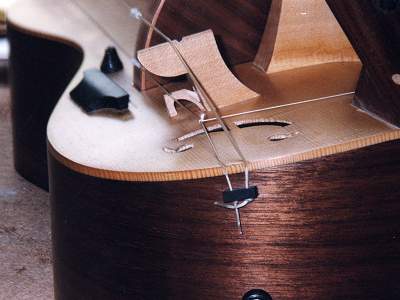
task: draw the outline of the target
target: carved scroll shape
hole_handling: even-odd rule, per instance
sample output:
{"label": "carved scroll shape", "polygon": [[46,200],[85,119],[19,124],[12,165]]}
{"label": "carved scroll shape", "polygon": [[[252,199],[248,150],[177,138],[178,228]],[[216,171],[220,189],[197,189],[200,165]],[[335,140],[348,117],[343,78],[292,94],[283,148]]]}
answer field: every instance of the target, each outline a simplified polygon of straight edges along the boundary
{"label": "carved scroll shape", "polygon": [[[185,37],[180,42],[174,41],[177,47],[196,75],[209,95],[214,101],[219,108],[231,105],[257,97],[259,95],[243,85],[231,72],[224,62],[222,57],[218,49],[217,44],[212,31],[208,30],[203,32]],[[187,74],[187,71],[172,48],[167,42],[156,46],[138,51],[138,58],[140,62],[147,70],[156,75],[164,77],[174,77]]]}

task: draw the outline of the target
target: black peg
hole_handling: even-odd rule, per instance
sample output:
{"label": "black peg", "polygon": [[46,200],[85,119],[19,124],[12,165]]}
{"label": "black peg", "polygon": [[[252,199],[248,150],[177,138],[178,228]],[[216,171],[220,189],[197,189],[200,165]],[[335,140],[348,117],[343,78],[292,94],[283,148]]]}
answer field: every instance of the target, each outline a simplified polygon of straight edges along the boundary
{"label": "black peg", "polygon": [[261,289],[254,289],[249,291],[243,296],[242,300],[273,300],[271,296],[265,291]]}
{"label": "black peg", "polygon": [[100,68],[102,72],[106,74],[113,73],[117,72],[123,69],[123,65],[121,60],[120,59],[117,51],[115,47],[108,47],[105,52],[105,54]]}
{"label": "black peg", "polygon": [[129,94],[107,76],[98,70],[96,69],[91,69],[84,72],[84,77],[80,83],[70,93],[72,100],[79,105],[82,109],[88,113],[92,113],[99,110],[108,109],[119,112],[128,110]]}

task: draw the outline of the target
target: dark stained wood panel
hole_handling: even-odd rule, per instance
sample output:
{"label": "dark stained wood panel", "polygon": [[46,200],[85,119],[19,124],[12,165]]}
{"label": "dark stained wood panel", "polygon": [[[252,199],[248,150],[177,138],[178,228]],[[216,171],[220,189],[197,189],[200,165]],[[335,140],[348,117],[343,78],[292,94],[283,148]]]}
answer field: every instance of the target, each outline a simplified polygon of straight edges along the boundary
{"label": "dark stained wood panel", "polygon": [[[212,29],[219,43],[220,49],[228,65],[232,66],[238,64],[252,61],[256,55],[265,27],[268,9],[268,1],[264,0],[243,1],[243,0],[218,1],[212,0],[199,1],[179,0],[166,1],[158,19],[157,26],[173,39],[180,39],[184,36],[192,34],[209,29]],[[154,36],[152,42],[154,44],[160,41],[158,37]]]}
{"label": "dark stained wood panel", "polygon": [[364,70],[357,91],[355,102],[357,106],[370,112],[389,122],[398,126],[400,125],[400,83],[396,84],[392,78],[394,74],[400,74],[400,4],[398,0],[384,1],[375,1],[371,0],[365,1],[326,0],[348,37],[364,65]]}
{"label": "dark stained wood panel", "polygon": [[[354,300],[377,299],[394,300],[400,298],[400,208],[398,183],[400,176],[399,142],[391,142],[332,156],[264,170],[252,174],[251,181],[259,186],[261,197],[241,211],[245,235],[240,236],[235,225],[233,212],[214,206],[226,184],[221,177],[191,181],[161,183],[132,183],[99,179],[73,172],[50,156],[53,232],[56,292],[57,299],[233,299],[238,300],[251,288],[264,288],[277,300],[288,299],[350,299]],[[243,179],[240,174],[233,178],[234,185],[240,185]]]}
{"label": "dark stained wood panel", "polygon": [[46,133],[47,123],[50,115],[69,82],[79,67],[82,59],[82,52],[68,45],[26,34],[9,23],[7,32],[11,47],[10,66],[11,100],[14,153],[14,162],[16,170],[29,181],[47,190],[48,188],[47,154],[46,147]]}

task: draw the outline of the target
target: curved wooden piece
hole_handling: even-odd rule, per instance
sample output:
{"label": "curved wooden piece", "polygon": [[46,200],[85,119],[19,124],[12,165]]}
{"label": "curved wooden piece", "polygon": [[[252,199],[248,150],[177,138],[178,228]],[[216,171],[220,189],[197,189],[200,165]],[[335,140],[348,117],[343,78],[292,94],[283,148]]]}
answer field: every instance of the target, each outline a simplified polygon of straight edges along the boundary
{"label": "curved wooden piece", "polygon": [[[65,10],[70,10],[71,19],[62,19],[69,24],[57,23],[58,16],[54,14],[54,25],[51,29],[54,34],[58,32],[62,37],[58,40],[81,40],[83,52],[93,54],[87,55],[80,70],[68,87],[53,113],[48,126],[48,139],[60,160],[74,170],[97,177],[135,181],[163,181],[202,178],[223,174],[203,136],[196,137],[194,141],[195,148],[175,156],[167,153],[162,150],[178,137],[199,128],[197,120],[184,121],[187,116],[182,116],[182,122],[171,120],[165,113],[162,96],[157,89],[148,93],[156,101],[151,101],[143,95],[133,92],[135,107],[133,111],[134,118],[128,119],[103,116],[88,117],[69,99],[69,92],[81,79],[83,70],[101,65],[103,50],[110,44],[110,40],[74,5],[59,4],[60,9],[53,5],[54,11],[63,15]],[[352,97],[341,97],[327,104],[319,103],[305,106],[300,109],[282,109],[278,111],[281,118],[286,118],[294,123],[300,134],[281,143],[264,143],[265,138],[279,132],[270,127],[258,127],[235,131],[241,145],[250,162],[251,169],[261,168],[318,157],[329,154],[346,151],[377,143],[399,138],[399,132],[357,111],[349,105]],[[249,103],[244,107],[236,107],[237,111],[265,106],[266,100],[272,105],[351,91],[355,88],[359,70],[359,65],[332,64],[267,76],[247,67],[237,72],[244,74],[241,78],[246,85],[264,95],[259,102]],[[36,19],[27,19],[24,11],[15,10],[11,15],[9,21],[24,24],[30,20],[29,24],[40,33],[40,28],[45,29]],[[217,133],[214,137],[216,143],[224,150],[224,158],[229,162],[237,159],[232,148],[223,135]],[[114,80],[129,92],[131,86],[130,71],[126,69]],[[46,12],[46,6],[33,5],[32,16]],[[270,118],[276,115],[276,110],[251,116],[254,118]],[[125,65],[129,65],[130,58],[124,54],[126,48],[119,48],[121,57]],[[228,172],[235,173],[242,171],[236,166],[231,166]],[[122,29],[127,25],[121,22]],[[303,116],[314,116],[309,118]]]}
{"label": "curved wooden piece", "polygon": [[337,21],[327,5],[325,1],[315,0],[291,1],[293,0],[273,0],[268,18],[267,25],[262,41],[255,60],[255,65],[259,68],[270,73],[277,72],[314,65],[333,62],[354,62],[359,61],[358,57]]}
{"label": "curved wooden piece", "polygon": [[[274,299],[312,300],[329,299],[350,299],[357,300],[374,299],[397,300],[400,294],[398,279],[400,275],[400,209],[398,179],[400,175],[399,142],[393,142],[314,160],[272,168],[254,173],[250,179],[260,187],[260,199],[241,210],[244,232],[243,236],[238,235],[233,212],[213,205],[225,185],[223,177],[191,181],[138,183],[104,180],[74,172],[50,155],[52,214],[56,299],[164,299],[169,300],[240,299],[249,289],[262,288],[269,292]],[[242,175],[232,177],[234,186],[242,183]]]}
{"label": "curved wooden piece", "polygon": [[[217,107],[221,108],[227,106],[250,100],[259,96],[241,83],[231,72],[225,64],[218,49],[213,33],[210,29],[206,31],[185,37],[181,41],[175,43],[177,48],[189,65]],[[166,43],[165,43],[138,51],[138,58],[142,65],[150,72],[156,75],[164,77],[174,77],[187,74],[187,70],[178,57],[171,45]]]}
{"label": "curved wooden piece", "polygon": [[[68,41],[72,45],[79,45],[86,54],[79,71],[73,79],[52,114],[48,126],[48,139],[58,159],[74,170],[97,177],[135,181],[164,181],[193,179],[223,175],[204,136],[196,136],[191,142],[195,146],[191,150],[175,155],[163,151],[166,146],[175,146],[177,138],[200,128],[198,121],[184,114],[177,120],[171,120],[165,113],[163,94],[156,89],[149,91],[147,95],[131,92],[135,104],[131,108],[132,118],[101,115],[87,116],[70,100],[69,91],[81,81],[83,71],[100,65],[104,51],[111,43],[116,43],[125,67],[130,65],[129,38],[139,25],[126,16],[112,24],[104,3],[98,2],[94,11],[82,5],[90,0],[82,0],[78,5],[74,2],[54,2],[50,5],[48,0],[37,0],[33,5],[29,0],[23,5],[31,8],[28,18],[25,9],[14,9],[9,16],[9,23],[16,28],[29,28],[38,35],[60,41]],[[293,123],[291,129],[299,133],[294,137],[278,143],[269,142],[266,137],[282,133],[280,128],[266,126],[238,129],[233,123],[244,118],[239,116],[228,121],[247,159],[252,170],[319,157],[400,138],[400,132],[350,107],[352,96],[342,96],[325,103],[319,102],[293,108],[289,107],[251,115],[251,118],[265,119],[277,117]],[[359,75],[360,64],[337,63],[320,65],[270,74],[257,71],[250,64],[235,68],[235,72],[245,85],[262,95],[259,99],[222,110],[223,114],[264,107],[267,103],[271,106],[353,91]],[[237,161],[237,156],[224,135],[217,132],[212,138],[222,151],[222,160],[229,162]],[[132,82],[129,67],[113,78],[123,88],[130,91]],[[45,24],[34,16],[47,13],[50,6],[52,14],[48,14]],[[227,170],[231,173],[241,172],[242,168],[232,164]],[[115,9],[124,16],[128,8],[117,5]],[[86,15],[91,13],[102,21],[96,23]],[[111,29],[119,33],[110,41]],[[132,25],[132,32],[125,29]],[[64,19],[65,11],[70,17]],[[50,28],[48,22],[54,24]],[[106,27],[99,28],[99,24]]]}
{"label": "curved wooden piece", "polygon": [[[152,19],[152,23],[162,30],[166,35],[173,39],[179,40],[183,37],[210,29],[214,32],[217,40],[218,47],[226,63],[230,67],[240,64],[253,61],[258,49],[264,30],[271,0],[255,0],[251,1],[235,0],[225,1],[205,0],[199,1],[177,0],[169,1],[161,0],[154,3],[153,7],[151,12],[147,12],[146,17]],[[146,27],[142,26],[136,49],[143,49],[164,42],[161,38]],[[145,90],[155,86],[151,80],[147,81],[144,73],[137,70],[135,72],[135,83],[136,87]]]}
{"label": "curved wooden piece", "polygon": [[11,47],[10,66],[10,75],[12,103],[11,101],[14,151],[14,164],[18,173],[33,183],[48,190],[48,169],[47,165],[46,136],[47,123],[51,113],[68,84],[78,69],[82,61],[82,52],[76,48],[27,33],[9,23],[7,32]]}
{"label": "curved wooden piece", "polygon": [[[9,23],[20,31],[58,41],[68,41],[74,47],[80,47],[85,55],[80,68],[53,111],[48,124],[56,298],[63,299],[238,299],[251,288],[265,288],[275,299],[318,299],[333,298],[356,299],[377,298],[394,300],[399,298],[400,248],[398,234],[400,230],[398,177],[400,173],[398,157],[400,132],[351,107],[352,96],[335,97],[328,102],[313,103],[251,115],[251,119],[275,119],[288,121],[287,127],[262,126],[239,129],[233,123],[244,118],[229,119],[229,124],[248,158],[252,169],[251,182],[259,186],[261,194],[259,199],[241,211],[245,235],[240,237],[235,226],[233,213],[213,206],[226,186],[204,136],[195,136],[193,149],[176,155],[164,153],[163,147],[185,133],[198,129],[197,119],[193,124],[183,115],[172,121],[165,113],[162,94],[157,89],[141,94],[134,90],[130,92],[133,102],[130,116],[86,115],[71,100],[68,93],[80,80],[85,69],[100,66],[105,47],[115,43],[125,66],[129,66],[132,40],[138,30],[125,15],[127,9],[118,1],[109,11],[110,0],[100,0],[89,10],[92,0],[71,1],[24,0],[23,8],[12,10]],[[277,105],[354,90],[361,64],[339,62],[269,74],[256,70],[250,65],[236,66],[235,72],[245,85],[262,95],[259,99],[224,110],[224,114],[271,105]],[[216,133],[213,138],[227,161],[235,161],[236,157],[223,135]],[[129,92],[132,83],[129,67],[112,78]],[[268,141],[269,135],[297,133],[291,138],[277,143]],[[234,186],[242,184],[244,176],[232,175]],[[232,166],[228,172],[239,173],[241,168]],[[109,14],[121,15],[117,22]]]}

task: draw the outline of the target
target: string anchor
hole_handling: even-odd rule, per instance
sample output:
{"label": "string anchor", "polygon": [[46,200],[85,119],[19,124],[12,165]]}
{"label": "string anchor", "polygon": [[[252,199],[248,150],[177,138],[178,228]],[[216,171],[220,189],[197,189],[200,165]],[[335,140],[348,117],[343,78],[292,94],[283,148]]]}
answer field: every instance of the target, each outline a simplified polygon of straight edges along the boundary
{"label": "string anchor", "polygon": [[[199,122],[210,144],[215,157],[221,168],[223,168],[229,189],[223,192],[223,203],[216,202],[215,204],[222,207],[235,210],[237,225],[241,234],[243,234],[239,210],[253,201],[258,197],[258,190],[256,186],[249,187],[249,174],[248,163],[237,142],[229,128],[220,115],[215,103],[207,91],[197,77],[182,54],[172,40],[147,19],[143,15],[138,8],[132,8],[130,12],[131,16],[141,21],[157,33],[168,42],[185,68],[191,79],[198,94],[198,98],[203,100],[204,104],[203,106],[209,108],[215,115],[215,119],[220,125],[228,139],[243,163],[245,168],[245,188],[237,189],[233,189],[228,173],[227,166],[221,159],[208,129],[205,125],[206,120],[204,112],[201,114]],[[175,102],[180,103],[173,97],[171,97]],[[166,93],[170,96],[172,96],[171,93]]]}
{"label": "string anchor", "polygon": [[257,186],[252,186],[248,188],[236,189],[229,189],[223,192],[223,202],[215,202],[214,204],[221,207],[228,209],[235,210],[236,222],[241,235],[243,232],[241,223],[240,209],[246,206],[254,201],[259,195]]}

